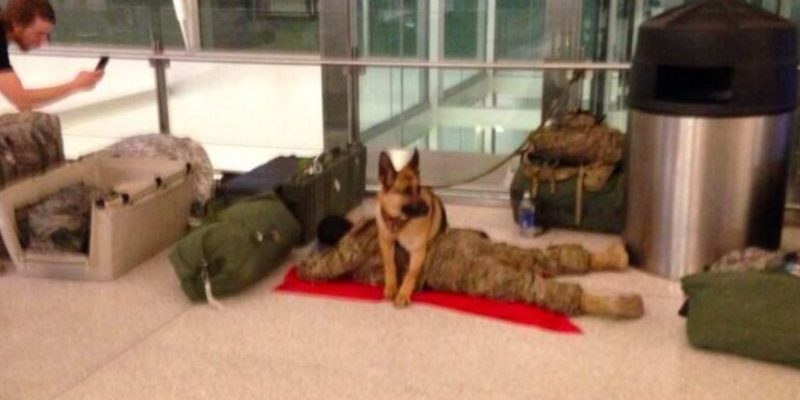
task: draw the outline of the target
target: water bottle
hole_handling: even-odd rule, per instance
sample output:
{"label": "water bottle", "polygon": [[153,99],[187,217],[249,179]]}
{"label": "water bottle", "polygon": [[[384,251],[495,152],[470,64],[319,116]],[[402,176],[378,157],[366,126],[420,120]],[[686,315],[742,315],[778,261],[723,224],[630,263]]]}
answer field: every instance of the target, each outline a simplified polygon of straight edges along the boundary
{"label": "water bottle", "polygon": [[531,200],[528,192],[526,191],[519,207],[519,219],[520,235],[527,237],[531,237],[536,236],[539,232],[536,225],[535,210],[535,206]]}

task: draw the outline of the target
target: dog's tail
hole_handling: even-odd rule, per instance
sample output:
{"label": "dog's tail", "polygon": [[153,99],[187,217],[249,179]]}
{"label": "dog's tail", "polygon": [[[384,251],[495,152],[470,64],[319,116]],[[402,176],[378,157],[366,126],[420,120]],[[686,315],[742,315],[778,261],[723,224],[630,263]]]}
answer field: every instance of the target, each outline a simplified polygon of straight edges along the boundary
{"label": "dog's tail", "polygon": [[330,215],[323,218],[320,222],[317,228],[317,235],[318,241],[322,244],[330,246],[335,246],[339,241],[343,237],[352,229],[353,223],[343,217],[336,215]]}

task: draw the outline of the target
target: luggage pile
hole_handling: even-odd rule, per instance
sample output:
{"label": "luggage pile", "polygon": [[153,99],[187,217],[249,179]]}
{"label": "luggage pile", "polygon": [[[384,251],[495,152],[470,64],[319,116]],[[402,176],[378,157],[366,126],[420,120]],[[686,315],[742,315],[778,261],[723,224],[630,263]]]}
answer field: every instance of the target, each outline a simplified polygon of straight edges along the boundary
{"label": "luggage pile", "polygon": [[[331,150],[313,158],[279,157],[251,171],[226,181],[214,190],[214,173],[210,160],[200,144],[190,139],[158,134],[132,136],[68,164],[65,160],[58,116],[34,112],[0,115],[0,231],[9,256],[20,274],[56,278],[104,280],[113,279],[180,239],[170,258],[183,290],[191,300],[213,300],[213,296],[236,293],[256,281],[278,265],[295,245],[308,243],[315,236],[318,223],[329,214],[344,215],[363,200],[366,174],[366,148],[358,143]],[[195,228],[189,231],[190,215],[194,222]]]}
{"label": "luggage pile", "polygon": [[293,156],[278,157],[265,164],[220,185],[216,192],[217,199],[224,204],[233,201],[238,198],[250,196],[267,191],[274,191],[281,199],[299,222],[301,227],[301,236],[300,243],[306,244],[315,236],[317,224],[328,214],[344,215],[361,202],[365,194],[366,164],[366,150],[362,143],[353,143],[343,148],[335,148],[312,158],[300,158]]}
{"label": "luggage pile", "polygon": [[216,305],[215,296],[224,296],[239,292],[278,266],[293,246],[307,243],[315,237],[317,224],[326,216],[332,214],[343,215],[360,203],[364,196],[365,180],[366,148],[358,142],[341,149],[333,149],[313,158],[290,156],[278,157],[248,172],[225,181],[216,189],[216,199],[209,204],[207,216],[203,224],[178,243],[170,258],[186,295],[194,301],[206,300]]}

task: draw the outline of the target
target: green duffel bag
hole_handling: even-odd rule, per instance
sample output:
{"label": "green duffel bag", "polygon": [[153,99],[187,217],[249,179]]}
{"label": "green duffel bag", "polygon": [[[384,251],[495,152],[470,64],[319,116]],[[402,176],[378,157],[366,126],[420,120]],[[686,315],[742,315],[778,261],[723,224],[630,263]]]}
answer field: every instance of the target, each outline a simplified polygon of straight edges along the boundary
{"label": "green duffel bag", "polygon": [[[582,214],[580,221],[576,221],[577,185],[578,178],[574,177],[551,184],[549,181],[542,181],[533,200],[537,224],[545,227],[562,228],[609,233],[621,233],[624,228],[625,218],[625,200],[624,173],[621,167],[617,167],[602,187],[597,190],[584,190],[582,197]],[[520,203],[525,193],[531,190],[532,181],[525,173],[522,168],[518,168],[510,188],[510,197],[514,218],[518,221],[518,212]]]}
{"label": "green duffel bag", "polygon": [[757,359],[781,363],[800,368],[800,289],[800,277],[780,272],[727,272],[723,273],[700,273],[682,278],[682,287],[688,297],[687,332],[690,344],[696,347],[716,351],[732,353]]}
{"label": "green duffel bag", "polygon": [[279,198],[271,192],[242,200],[210,216],[205,224],[195,229],[179,242],[169,257],[183,290],[191,300],[198,301],[207,299],[206,290],[210,291],[214,296],[223,296],[236,293],[258,280],[280,264],[300,237],[300,227],[297,221]]}

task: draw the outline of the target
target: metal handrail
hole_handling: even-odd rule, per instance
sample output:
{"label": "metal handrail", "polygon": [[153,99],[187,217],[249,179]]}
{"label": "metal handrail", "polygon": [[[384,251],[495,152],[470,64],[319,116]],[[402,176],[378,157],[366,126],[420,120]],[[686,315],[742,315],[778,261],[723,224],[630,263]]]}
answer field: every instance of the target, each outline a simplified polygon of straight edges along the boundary
{"label": "metal handrail", "polygon": [[626,71],[631,69],[631,62],[562,61],[532,60],[528,61],[510,60],[492,62],[458,59],[434,62],[415,58],[396,58],[364,57],[356,59],[336,58],[323,58],[317,55],[305,54],[263,54],[236,52],[210,51],[196,52],[185,52],[165,50],[163,54],[156,54],[149,50],[126,49],[122,50],[99,47],[84,47],[54,46],[27,53],[14,48],[9,50],[10,54],[40,56],[75,57],[97,57],[101,55],[108,55],[114,58],[134,60],[164,60],[176,62],[197,62],[277,65],[318,66],[385,67],[448,69],[534,70],[575,70],[598,71]]}
{"label": "metal handrail", "polygon": [[534,70],[561,70],[582,69],[590,71],[622,71],[630,68],[630,63],[616,62],[581,62],[547,61],[543,60],[523,61],[511,60],[495,62],[488,62],[473,60],[430,61],[416,58],[386,58],[366,57],[357,59],[335,58],[323,58],[317,55],[289,54],[251,54],[239,52],[219,52],[215,51],[191,53],[165,50],[163,54],[156,54],[149,50],[126,49],[122,50],[99,47],[58,47],[54,46],[27,53],[14,49],[9,50],[13,54],[21,54],[35,56],[84,57],[96,57],[100,55],[108,55],[113,58],[137,60],[166,60],[177,62],[241,63],[310,66],[392,67],[454,69]]}

